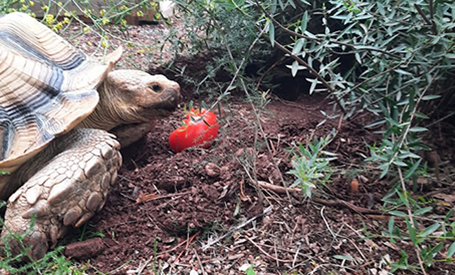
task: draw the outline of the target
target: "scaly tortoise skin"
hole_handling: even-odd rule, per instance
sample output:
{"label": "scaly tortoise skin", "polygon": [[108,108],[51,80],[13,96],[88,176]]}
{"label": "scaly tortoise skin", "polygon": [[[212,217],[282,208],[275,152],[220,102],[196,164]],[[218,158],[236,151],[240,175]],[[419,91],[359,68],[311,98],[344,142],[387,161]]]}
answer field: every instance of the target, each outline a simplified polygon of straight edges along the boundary
{"label": "scaly tortoise skin", "polygon": [[[0,16],[0,170],[4,172],[0,177],[0,200],[8,200],[1,237],[7,241],[16,253],[20,252],[21,245],[11,237],[10,233],[19,234],[27,232],[23,245],[32,247],[30,257],[37,259],[42,258],[50,247],[55,247],[58,238],[62,237],[69,226],[79,226],[83,224],[103,207],[110,187],[115,183],[117,173],[122,161],[119,149],[139,139],[150,130],[151,121],[168,115],[177,107],[179,96],[179,85],[161,75],[152,75],[136,70],[122,70],[110,71],[121,56],[121,48],[108,55],[103,62],[91,59],[41,23],[21,12]],[[32,216],[36,219],[35,225],[31,227]],[[113,131],[118,139],[112,134],[106,131]]]}

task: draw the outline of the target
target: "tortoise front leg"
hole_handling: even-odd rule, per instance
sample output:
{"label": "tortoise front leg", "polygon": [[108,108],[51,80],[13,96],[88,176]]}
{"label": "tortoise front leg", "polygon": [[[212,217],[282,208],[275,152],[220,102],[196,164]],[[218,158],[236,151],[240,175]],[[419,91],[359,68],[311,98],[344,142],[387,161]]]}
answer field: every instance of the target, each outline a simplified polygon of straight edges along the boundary
{"label": "tortoise front leg", "polygon": [[[6,237],[13,250],[13,253],[20,253],[23,247],[32,246],[30,256],[35,259],[41,259],[47,251],[50,243],[52,248],[56,245],[57,239],[63,236],[68,226],[79,226],[83,224],[104,206],[109,189],[116,179],[117,171],[121,165],[122,160],[119,152],[120,146],[111,134],[101,130],[87,129],[76,129],[53,141],[51,145],[38,155],[23,169],[22,173],[34,175],[9,198],[6,211],[2,239]],[[13,238],[8,237],[11,233],[16,234],[27,233],[21,244]],[[32,173],[43,159],[50,159],[38,172]],[[32,216],[35,218],[35,224],[31,227]]]}

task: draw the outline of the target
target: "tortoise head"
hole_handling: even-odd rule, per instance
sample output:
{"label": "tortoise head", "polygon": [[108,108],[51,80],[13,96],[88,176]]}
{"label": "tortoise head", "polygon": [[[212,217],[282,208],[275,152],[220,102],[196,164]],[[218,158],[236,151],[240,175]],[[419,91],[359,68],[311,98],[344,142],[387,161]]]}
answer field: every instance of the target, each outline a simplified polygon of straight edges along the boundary
{"label": "tortoise head", "polygon": [[153,119],[167,116],[176,109],[180,96],[180,89],[179,84],[169,79],[162,75],[151,75],[145,72],[137,70],[117,70],[109,73],[103,85],[105,91],[100,91],[100,104],[106,106],[111,110],[102,110],[107,114],[111,114],[111,116],[118,116],[121,124],[125,124],[145,122]]}

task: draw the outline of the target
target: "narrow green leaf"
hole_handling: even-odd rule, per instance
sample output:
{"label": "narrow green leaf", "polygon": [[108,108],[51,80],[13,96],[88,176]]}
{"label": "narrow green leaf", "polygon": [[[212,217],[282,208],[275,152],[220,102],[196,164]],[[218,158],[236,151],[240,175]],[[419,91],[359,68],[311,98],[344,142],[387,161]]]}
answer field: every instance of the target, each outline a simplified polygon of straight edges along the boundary
{"label": "narrow green leaf", "polygon": [[414,216],[419,216],[429,212],[432,211],[433,208],[431,207],[424,207],[426,208],[419,209],[414,212]]}
{"label": "narrow green leaf", "polygon": [[428,227],[419,233],[419,236],[422,237],[426,237],[430,235],[436,231],[441,225],[440,223],[436,223]]}
{"label": "narrow green leaf", "polygon": [[401,69],[395,69],[397,70],[393,70],[396,72],[403,75],[412,75],[412,74],[408,72]]}
{"label": "narrow green leaf", "polygon": [[407,215],[407,214],[401,211],[389,211],[389,214],[400,217],[406,217]]}
{"label": "narrow green leaf", "polygon": [[413,127],[408,130],[411,132],[423,132],[428,131],[428,129],[424,127],[420,127],[416,126],[417,127]]}
{"label": "narrow green leaf", "polygon": [[427,265],[431,265],[434,261],[434,258],[437,254],[443,247],[443,243],[439,243],[429,251],[427,256],[426,261]]}
{"label": "narrow green leaf", "polygon": [[395,217],[393,216],[389,219],[388,226],[388,230],[390,235],[392,235],[393,234],[394,224]]}
{"label": "narrow green leaf", "polygon": [[292,52],[292,55],[296,55],[300,53],[301,52],[303,47],[305,43],[305,39],[304,38],[300,38],[294,45]]}
{"label": "narrow green leaf", "polygon": [[303,15],[300,28],[302,33],[305,33],[307,27],[308,19],[308,11],[306,10]]}
{"label": "narrow green leaf", "polygon": [[423,96],[422,99],[423,100],[425,101],[437,99],[441,97],[441,95],[425,95],[427,96]]}
{"label": "narrow green leaf", "polygon": [[394,163],[392,164],[394,164],[401,167],[407,167],[407,164],[401,161],[396,160],[392,162]]}
{"label": "narrow green leaf", "polygon": [[411,239],[412,243],[416,246],[418,245],[416,235],[415,228],[413,227],[411,223],[407,217],[405,217],[405,220],[407,227],[410,239]]}
{"label": "narrow green leaf", "polygon": [[314,91],[318,82],[318,81],[319,80],[315,79],[306,78],[307,81],[311,83],[311,84],[309,91],[310,96]]}
{"label": "narrow green leaf", "polygon": [[270,39],[270,41],[273,48],[275,44],[275,32],[274,25],[272,21],[269,21],[269,26],[268,30]]}
{"label": "narrow green leaf", "polygon": [[451,244],[447,252],[447,254],[446,258],[451,258],[455,253],[455,242]]}
{"label": "narrow green leaf", "polygon": [[291,70],[292,76],[295,77],[299,69],[299,64],[296,60],[292,63]]}
{"label": "narrow green leaf", "polygon": [[412,177],[419,166],[420,166],[421,160],[420,158],[418,161],[414,163],[412,167],[407,171],[404,177],[406,179],[408,179]]}

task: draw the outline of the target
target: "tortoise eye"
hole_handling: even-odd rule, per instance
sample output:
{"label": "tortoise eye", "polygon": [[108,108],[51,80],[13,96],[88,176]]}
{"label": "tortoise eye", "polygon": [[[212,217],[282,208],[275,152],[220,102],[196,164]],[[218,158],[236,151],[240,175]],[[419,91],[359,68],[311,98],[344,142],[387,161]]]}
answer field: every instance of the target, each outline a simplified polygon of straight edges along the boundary
{"label": "tortoise eye", "polygon": [[161,86],[157,84],[153,84],[151,87],[151,88],[154,92],[159,93],[162,91],[162,87]]}

